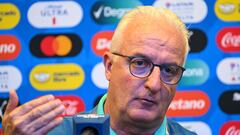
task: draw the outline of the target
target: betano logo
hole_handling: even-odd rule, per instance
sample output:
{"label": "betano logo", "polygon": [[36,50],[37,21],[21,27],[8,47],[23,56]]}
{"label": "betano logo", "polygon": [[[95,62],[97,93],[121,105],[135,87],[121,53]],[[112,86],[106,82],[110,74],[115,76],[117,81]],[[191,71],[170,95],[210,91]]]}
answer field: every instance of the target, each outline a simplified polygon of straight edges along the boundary
{"label": "betano logo", "polygon": [[79,65],[75,64],[42,64],[33,68],[30,74],[30,81],[33,87],[38,90],[42,91],[55,90],[73,90],[78,88],[83,84],[84,78],[84,72],[82,68]]}
{"label": "betano logo", "polygon": [[217,40],[217,44],[220,49],[225,52],[240,52],[240,27],[226,27],[222,29],[218,32],[216,40]]}
{"label": "betano logo", "polygon": [[222,0],[217,0],[214,7],[215,12],[218,18],[224,21],[240,21],[240,1],[238,0],[228,0],[230,1]]}
{"label": "betano logo", "polygon": [[20,18],[20,14],[19,10],[14,4],[8,3],[1,3],[0,6],[0,30],[3,29],[11,29],[15,27],[19,22]]}
{"label": "betano logo", "polygon": [[207,14],[208,10],[206,3],[205,4],[204,0],[168,0],[156,0],[153,5],[153,6],[158,7],[163,7],[169,9],[177,14],[181,20],[185,23],[198,23],[202,21],[203,21]]}
{"label": "betano logo", "polygon": [[212,133],[211,129],[208,124],[204,123],[206,122],[199,121],[196,121],[192,122],[179,122],[180,126],[181,125],[187,129],[194,132],[198,135],[212,135]]}
{"label": "betano logo", "polygon": [[210,107],[210,102],[209,98],[205,92],[197,90],[195,91],[180,91],[176,92],[176,94],[172,102],[169,107],[167,114],[168,117],[190,117],[201,116],[208,112],[208,111]]}
{"label": "betano logo", "polygon": [[38,57],[62,57],[73,56],[78,55],[82,48],[82,42],[80,38],[77,35],[73,34],[57,34],[47,35],[41,34],[43,35],[38,35],[34,37],[33,38],[30,42],[30,49],[33,54],[34,55]]}
{"label": "betano logo", "polygon": [[204,83],[205,83],[209,76],[209,69],[207,65],[204,61],[200,60],[196,60],[198,59],[194,60],[190,60],[186,61],[185,67],[186,69],[183,74],[183,76],[180,82],[179,81],[179,85],[184,85],[182,86],[191,85],[200,85]]}
{"label": "betano logo", "polygon": [[111,42],[112,38],[114,32],[112,31],[102,31],[97,33],[93,36],[93,37],[91,41],[91,45],[93,50],[95,54],[99,56],[103,56],[104,53],[110,49]]}
{"label": "betano logo", "polygon": [[221,61],[220,62],[217,67],[217,75],[220,81],[225,84],[230,85],[239,85],[240,83],[240,58],[236,57],[231,57],[233,58],[226,58]]}
{"label": "betano logo", "polygon": [[240,133],[240,121],[231,121],[224,123],[222,127],[220,129],[220,135],[239,135]]}
{"label": "betano logo", "polygon": [[37,28],[50,28],[69,27],[73,27],[79,24],[82,19],[83,15],[83,12],[81,7],[77,2],[73,1],[45,1],[43,2],[37,2],[35,3],[29,8],[28,13],[28,19],[31,25],[32,25]]}
{"label": "betano logo", "polygon": [[133,0],[131,1],[126,2],[124,1],[99,1],[94,4],[91,10],[91,13],[92,17],[97,23],[102,24],[108,24],[115,23],[119,22],[119,21],[126,12],[134,8],[134,7],[142,5],[141,1]]}
{"label": "betano logo", "polygon": [[14,59],[19,55],[21,48],[19,40],[14,36],[12,35],[1,35],[0,38],[0,61],[5,60],[12,60]]}
{"label": "betano logo", "polygon": [[12,89],[17,90],[19,88],[22,82],[22,77],[21,73],[16,67],[12,66],[0,66],[0,92],[10,92],[8,91]]}
{"label": "betano logo", "polygon": [[63,114],[60,115],[63,117],[68,116],[72,116],[79,113],[84,111],[85,110],[85,106],[84,102],[80,97],[73,95],[65,95],[63,96],[54,96],[58,99],[60,99],[65,107],[65,112],[64,110]]}

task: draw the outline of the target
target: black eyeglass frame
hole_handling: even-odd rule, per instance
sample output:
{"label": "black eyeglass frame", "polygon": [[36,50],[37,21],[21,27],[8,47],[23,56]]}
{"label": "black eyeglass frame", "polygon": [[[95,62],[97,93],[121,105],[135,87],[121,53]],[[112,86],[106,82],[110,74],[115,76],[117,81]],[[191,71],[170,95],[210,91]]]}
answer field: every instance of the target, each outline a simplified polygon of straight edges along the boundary
{"label": "black eyeglass frame", "polygon": [[[154,66],[160,67],[159,68],[160,70],[167,66],[172,65],[176,66],[182,70],[182,72],[177,82],[175,83],[169,83],[164,81],[161,77],[160,75],[160,80],[166,84],[170,85],[174,85],[178,83],[181,79],[184,71],[185,71],[185,68],[182,67],[178,65],[174,64],[164,64],[158,65],[160,64],[155,64],[150,60],[146,58],[147,62],[148,61],[153,65],[150,71],[147,76],[141,77],[134,75],[131,70],[130,63],[129,66],[129,70],[132,75],[138,78],[146,78],[150,76],[154,68]],[[123,57],[127,57],[130,61],[135,58],[140,58],[137,56],[129,56],[114,52],[111,52],[112,54]]]}

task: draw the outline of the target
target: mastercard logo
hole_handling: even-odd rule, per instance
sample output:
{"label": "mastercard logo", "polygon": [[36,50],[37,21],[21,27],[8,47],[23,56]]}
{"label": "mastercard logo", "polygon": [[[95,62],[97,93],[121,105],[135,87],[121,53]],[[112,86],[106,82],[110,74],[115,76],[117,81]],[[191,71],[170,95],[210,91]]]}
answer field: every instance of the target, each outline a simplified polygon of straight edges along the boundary
{"label": "mastercard logo", "polygon": [[34,55],[38,57],[66,57],[75,56],[80,53],[80,52],[82,48],[82,42],[80,38],[77,35],[73,34],[58,34],[46,35],[42,34],[34,37],[33,38],[30,42],[30,50],[32,53]]}

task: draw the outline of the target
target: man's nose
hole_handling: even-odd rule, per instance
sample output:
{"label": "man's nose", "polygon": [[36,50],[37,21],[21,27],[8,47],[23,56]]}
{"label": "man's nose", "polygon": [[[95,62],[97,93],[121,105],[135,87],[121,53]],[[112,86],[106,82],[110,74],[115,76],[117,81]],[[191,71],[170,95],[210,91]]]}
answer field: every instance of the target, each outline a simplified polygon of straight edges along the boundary
{"label": "man's nose", "polygon": [[162,87],[162,83],[160,77],[161,72],[160,74],[160,68],[156,67],[155,66],[152,72],[148,77],[145,83],[145,87],[150,90],[150,91],[154,93],[158,92],[161,88]]}

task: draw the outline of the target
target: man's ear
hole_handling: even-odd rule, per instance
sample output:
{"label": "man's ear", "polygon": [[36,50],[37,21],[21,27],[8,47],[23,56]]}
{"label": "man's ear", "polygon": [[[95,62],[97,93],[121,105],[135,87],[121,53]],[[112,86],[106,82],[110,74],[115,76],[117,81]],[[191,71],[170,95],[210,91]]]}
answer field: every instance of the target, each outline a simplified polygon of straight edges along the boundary
{"label": "man's ear", "polygon": [[110,81],[111,75],[112,61],[112,56],[110,52],[106,52],[103,57],[104,60],[103,60],[105,68],[105,75],[108,81]]}

